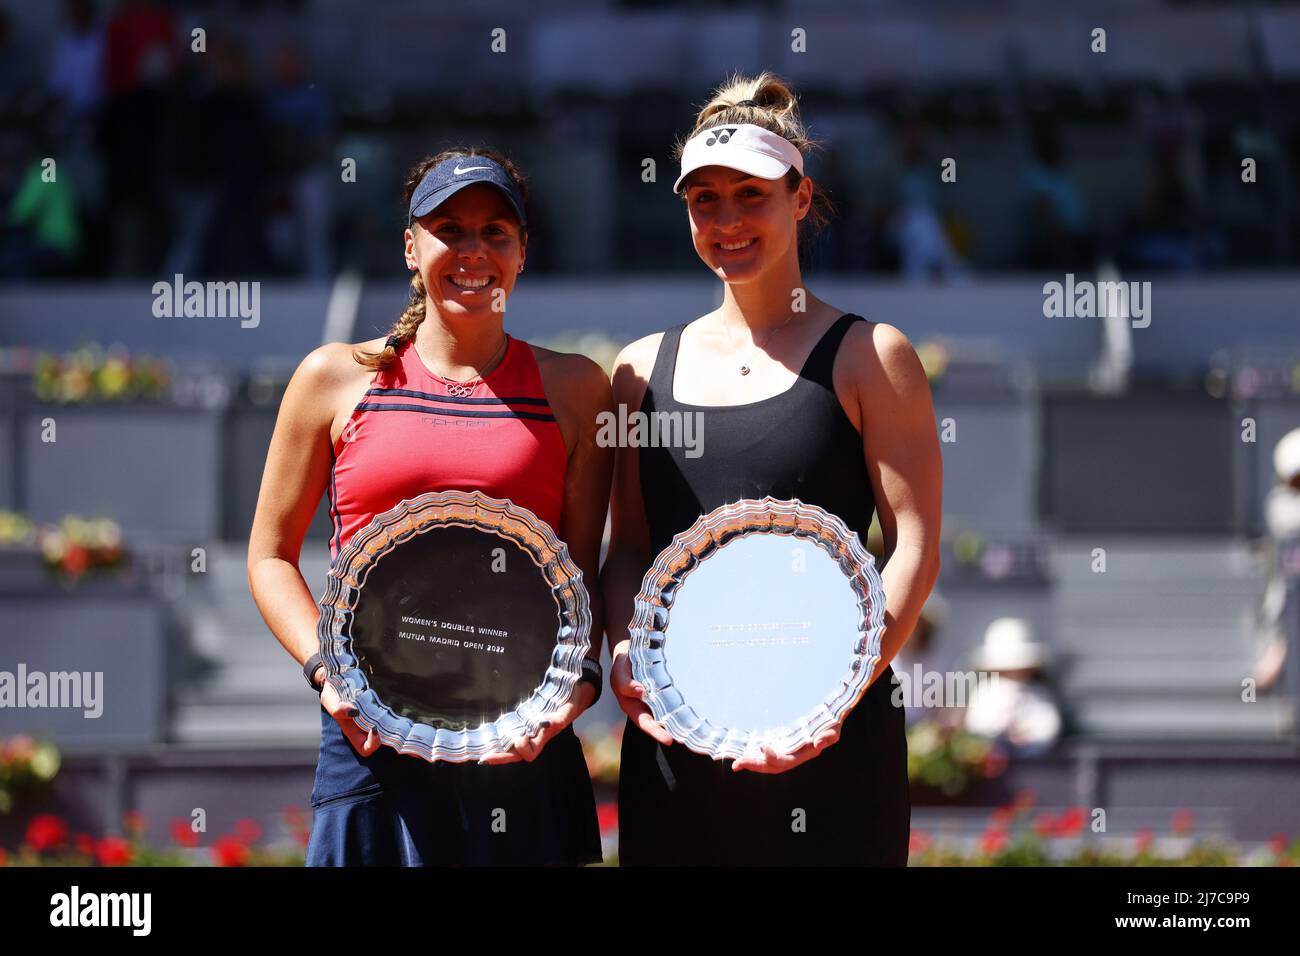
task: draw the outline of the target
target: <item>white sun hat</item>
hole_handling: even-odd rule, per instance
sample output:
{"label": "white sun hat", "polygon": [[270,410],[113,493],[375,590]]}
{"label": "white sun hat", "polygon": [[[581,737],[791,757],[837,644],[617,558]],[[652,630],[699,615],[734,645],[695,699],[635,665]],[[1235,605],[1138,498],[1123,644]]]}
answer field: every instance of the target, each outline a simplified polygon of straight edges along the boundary
{"label": "white sun hat", "polygon": [[983,645],[972,654],[972,664],[978,670],[1014,670],[1036,668],[1043,664],[1045,656],[1042,646],[1033,641],[1031,629],[1027,622],[1019,618],[1005,617],[994,620],[986,630]]}
{"label": "white sun hat", "polygon": [[754,124],[729,124],[710,127],[693,136],[684,146],[680,174],[673,186],[674,192],[679,191],[684,179],[695,170],[705,166],[718,165],[737,170],[763,179],[774,180],[781,178],[792,167],[803,173],[803,157],[797,148],[782,136]]}
{"label": "white sun hat", "polygon": [[1300,472],[1300,427],[1290,431],[1280,439],[1274,449],[1273,460],[1276,474],[1283,481],[1291,481],[1294,476]]}

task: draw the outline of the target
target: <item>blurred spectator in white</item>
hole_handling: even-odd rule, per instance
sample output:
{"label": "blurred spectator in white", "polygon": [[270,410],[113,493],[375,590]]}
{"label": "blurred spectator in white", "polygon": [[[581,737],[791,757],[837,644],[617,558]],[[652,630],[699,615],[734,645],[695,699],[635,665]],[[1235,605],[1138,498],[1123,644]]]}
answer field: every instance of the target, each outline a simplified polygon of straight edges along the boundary
{"label": "blurred spectator in white", "polygon": [[270,122],[278,186],[288,210],[273,222],[270,237],[276,257],[294,271],[312,278],[327,278],[331,273],[331,191],[340,171],[332,165],[332,111],[328,97],[318,85],[305,80],[301,53],[295,46],[279,46],[272,57],[273,81],[266,99],[267,117]]}
{"label": "blurred spectator in white", "polygon": [[994,678],[977,686],[966,712],[966,729],[976,734],[1001,741],[1020,754],[1035,754],[1050,749],[1061,732],[1061,716],[1052,694],[1041,678],[1046,656],[1042,646],[1034,642],[1028,623],[1020,618],[999,618],[991,623],[986,631],[983,645],[972,655],[972,667],[978,671],[993,672]]}
{"label": "blurred spectator in white", "polygon": [[1285,434],[1274,448],[1273,460],[1277,481],[1265,498],[1265,519],[1272,546],[1270,575],[1261,609],[1262,629],[1265,646],[1254,671],[1257,688],[1266,691],[1275,686],[1284,669],[1288,646],[1284,613],[1286,605],[1288,580],[1280,565],[1280,544],[1300,538],[1300,427]]}

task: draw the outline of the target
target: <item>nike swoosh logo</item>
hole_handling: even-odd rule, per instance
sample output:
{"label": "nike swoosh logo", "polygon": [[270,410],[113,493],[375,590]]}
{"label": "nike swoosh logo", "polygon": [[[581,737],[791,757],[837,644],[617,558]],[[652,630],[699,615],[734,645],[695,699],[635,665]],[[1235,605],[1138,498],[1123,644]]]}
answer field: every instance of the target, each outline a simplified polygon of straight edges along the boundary
{"label": "nike swoosh logo", "polygon": [[491,167],[470,167],[462,168],[458,166],[454,169],[454,175],[459,175],[476,170],[487,170]]}

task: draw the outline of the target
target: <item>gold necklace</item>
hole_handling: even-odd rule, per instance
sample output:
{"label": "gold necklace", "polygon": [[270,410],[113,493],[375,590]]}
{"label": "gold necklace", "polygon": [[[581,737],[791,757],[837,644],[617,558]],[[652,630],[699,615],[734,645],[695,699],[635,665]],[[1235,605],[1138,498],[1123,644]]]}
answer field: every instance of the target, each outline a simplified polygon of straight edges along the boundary
{"label": "gold necklace", "polygon": [[[757,351],[766,349],[774,336],[793,320],[795,313],[792,312],[787,319],[768,334],[761,346],[754,344],[746,357],[746,361],[741,363],[739,371],[742,376],[750,374],[752,368],[748,361]],[[731,336],[729,328],[724,326],[729,342],[734,345],[734,341]]]}
{"label": "gold necklace", "polygon": [[432,373],[444,384],[450,396],[459,397],[465,397],[470,395],[475,387],[481,380],[482,376],[489,373],[504,354],[510,338],[507,332],[504,336],[501,344],[490,360],[478,370],[473,378],[466,380],[452,380],[436,372]]}

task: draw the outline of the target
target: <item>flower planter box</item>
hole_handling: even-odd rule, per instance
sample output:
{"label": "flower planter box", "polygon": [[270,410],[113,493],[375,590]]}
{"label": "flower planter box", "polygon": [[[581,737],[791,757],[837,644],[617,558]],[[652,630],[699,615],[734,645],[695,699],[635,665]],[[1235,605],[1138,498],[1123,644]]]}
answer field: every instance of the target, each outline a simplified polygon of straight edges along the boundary
{"label": "flower planter box", "polygon": [[[167,607],[141,584],[123,586],[119,581],[85,581],[70,589],[50,581],[34,587],[0,591],[0,618],[5,624],[0,647],[0,680],[8,681],[14,698],[0,707],[0,736],[23,734],[50,739],[65,753],[92,752],[156,744],[164,738],[166,713]],[[46,674],[48,687],[43,706],[17,706],[34,700],[16,688],[20,672]],[[57,698],[48,675],[60,672],[92,675],[80,696],[73,692],[74,685],[65,685]],[[9,563],[9,575],[25,574]],[[80,706],[53,706],[72,702]]]}
{"label": "flower planter box", "polygon": [[53,583],[51,576],[34,547],[14,547],[0,546],[0,595],[44,590]]}
{"label": "flower planter box", "polygon": [[74,580],[47,567],[36,546],[0,546],[0,595],[44,595],[77,598],[119,595],[128,592],[133,594],[142,593],[146,583],[145,569],[136,562],[130,553],[126,554],[120,564],[110,567],[93,567]]}
{"label": "flower planter box", "polygon": [[[54,522],[70,511],[88,518],[102,515],[116,520],[126,538],[202,543],[217,536],[220,528],[220,465],[222,412],[144,404],[77,406],[30,404],[20,415],[17,440],[20,445],[19,508],[36,522]],[[42,442],[43,419],[54,419],[57,441]]]}

